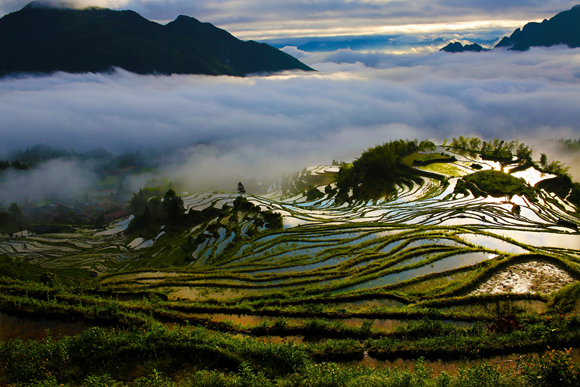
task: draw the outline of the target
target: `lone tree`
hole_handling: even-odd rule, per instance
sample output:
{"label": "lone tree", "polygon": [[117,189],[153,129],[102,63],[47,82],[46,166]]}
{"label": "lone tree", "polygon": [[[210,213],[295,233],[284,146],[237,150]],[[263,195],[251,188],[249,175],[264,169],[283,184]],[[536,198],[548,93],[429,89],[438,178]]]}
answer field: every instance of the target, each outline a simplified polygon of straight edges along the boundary
{"label": "lone tree", "polygon": [[8,210],[9,215],[13,225],[17,227],[17,229],[21,232],[21,236],[22,236],[22,232],[24,228],[25,222],[24,216],[23,215],[20,209],[17,204],[18,203],[12,202]]}
{"label": "lone tree", "polygon": [[540,163],[542,168],[547,168],[548,164],[547,158],[546,154],[541,153]]}
{"label": "lone tree", "polygon": [[170,188],[166,193],[163,199],[163,210],[168,224],[172,224],[173,225],[177,223],[181,217],[185,212],[185,208],[181,197],[177,196],[175,192]]}
{"label": "lone tree", "polygon": [[239,182],[237,187],[237,191],[240,196],[241,196],[247,193],[246,192],[244,185],[240,182]]}

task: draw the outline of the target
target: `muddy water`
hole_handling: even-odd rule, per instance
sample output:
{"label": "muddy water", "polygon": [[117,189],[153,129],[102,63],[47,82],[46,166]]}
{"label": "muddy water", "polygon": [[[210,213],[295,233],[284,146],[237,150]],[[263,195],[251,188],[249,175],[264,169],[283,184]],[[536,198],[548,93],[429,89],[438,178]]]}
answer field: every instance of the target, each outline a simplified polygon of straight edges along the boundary
{"label": "muddy water", "polygon": [[365,300],[349,302],[335,303],[330,305],[336,308],[342,308],[355,310],[367,308],[378,307],[385,307],[396,308],[405,306],[405,304],[401,302],[395,300],[385,299],[374,299],[372,300]]}
{"label": "muddy water", "polygon": [[[251,326],[260,324],[264,322],[271,322],[276,321],[277,317],[271,316],[242,315],[220,314],[213,314],[209,315],[205,314],[196,314],[192,316],[201,318],[205,318],[209,317],[212,320],[217,322],[230,321],[241,326]],[[373,320],[357,318],[352,318],[348,319],[324,319],[330,322],[340,322],[347,326],[354,327],[361,327],[365,321],[372,321],[374,328],[389,330],[398,325],[404,322],[400,320],[382,319],[375,319]],[[299,318],[285,317],[289,324],[301,324],[307,321],[303,318]]]}
{"label": "muddy water", "polygon": [[[279,317],[271,316],[247,315],[219,314],[193,314],[193,316],[200,318],[208,318],[216,322],[229,321],[240,326],[254,326],[266,322],[274,322]],[[352,318],[346,319],[323,319],[331,323],[341,323],[346,326],[358,328],[361,328],[365,322],[372,322],[372,327],[376,329],[385,330],[391,330],[397,326],[406,324],[405,320],[387,319],[374,319]],[[307,322],[308,320],[301,318],[283,317],[291,325],[298,325]],[[472,325],[467,322],[448,320],[443,320],[442,323],[462,327]]]}
{"label": "muddy water", "polygon": [[67,322],[55,320],[34,320],[25,318],[21,318],[3,313],[0,313],[0,340],[4,341],[18,338],[25,341],[32,340],[41,340],[47,337],[47,329],[50,333],[50,336],[55,337],[67,335],[73,335],[80,334],[90,326],[82,322]]}
{"label": "muddy water", "polygon": [[[216,322],[230,321],[241,326],[251,326],[260,324],[264,322],[274,322],[279,317],[269,316],[243,315],[219,314],[194,314],[193,316],[201,318],[209,318]],[[352,318],[348,319],[325,319],[329,322],[342,322],[344,325],[354,327],[361,327],[365,321],[372,321],[374,328],[389,330],[398,325],[404,322],[400,320],[382,319],[375,319],[373,320],[357,318]],[[305,318],[299,318],[285,317],[289,324],[301,324],[305,322]]]}
{"label": "muddy water", "polygon": [[242,289],[220,288],[206,288],[202,287],[198,288],[194,287],[172,287],[173,292],[167,295],[170,300],[184,299],[185,300],[206,300],[210,299],[221,300],[225,299],[236,298],[254,293],[258,290],[254,289]]}

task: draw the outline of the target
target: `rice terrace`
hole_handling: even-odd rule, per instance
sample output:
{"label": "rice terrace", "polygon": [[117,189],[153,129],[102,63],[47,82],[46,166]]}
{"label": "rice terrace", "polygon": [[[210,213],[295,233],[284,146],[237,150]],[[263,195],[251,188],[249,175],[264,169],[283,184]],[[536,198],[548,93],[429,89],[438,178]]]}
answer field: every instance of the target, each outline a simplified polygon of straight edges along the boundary
{"label": "rice terrace", "polygon": [[145,188],[131,196],[129,215],[100,228],[75,227],[56,233],[32,233],[16,229],[0,238],[0,324],[0,378],[2,385],[74,386],[580,386],[580,369],[577,363],[580,340],[579,296],[580,292],[580,184],[572,182],[562,164],[536,155],[523,143],[462,137],[437,145],[429,141],[396,140],[369,149],[353,161],[308,167],[272,182],[261,194],[248,193],[242,182],[228,192],[200,192],[188,195],[169,185]]}

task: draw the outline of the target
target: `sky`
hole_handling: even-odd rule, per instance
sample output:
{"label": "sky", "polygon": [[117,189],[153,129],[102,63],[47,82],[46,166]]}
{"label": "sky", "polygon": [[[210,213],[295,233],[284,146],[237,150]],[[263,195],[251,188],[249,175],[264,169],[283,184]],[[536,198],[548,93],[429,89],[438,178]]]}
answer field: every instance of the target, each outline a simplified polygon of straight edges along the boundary
{"label": "sky", "polygon": [[[486,30],[510,31],[530,21],[548,18],[577,4],[573,1],[561,0],[515,0],[509,1],[487,0],[271,0],[132,0],[66,0],[71,4],[81,7],[88,6],[99,6],[114,9],[132,9],[148,19],[164,23],[173,20],[180,14],[191,16],[225,29],[242,39],[283,39],[307,36],[312,37],[350,35],[379,35],[421,33],[447,33]],[[0,16],[18,10],[31,0],[0,0]]]}
{"label": "sky", "polygon": [[[11,150],[28,148],[38,143],[79,151],[100,147],[116,153],[151,149],[174,152],[163,169],[168,176],[187,180],[201,190],[212,177],[258,177],[282,171],[292,172],[314,164],[329,164],[333,160],[351,161],[370,147],[394,139],[430,139],[438,143],[460,135],[523,141],[550,155],[567,162],[578,156],[566,155],[547,145],[549,139],[580,139],[580,50],[565,47],[535,48],[525,52],[496,50],[480,53],[451,54],[438,51],[438,36],[452,37],[454,27],[459,38],[497,40],[497,25],[512,19],[519,26],[530,20],[550,17],[575,5],[565,1],[475,1],[440,0],[431,2],[407,1],[222,1],[96,0],[93,4],[121,9],[132,8],[151,20],[170,20],[183,13],[244,34],[278,39],[282,49],[317,70],[313,73],[289,73],[241,78],[191,75],[155,76],[135,75],[118,68],[113,74],[55,74],[43,76],[22,75],[0,79],[0,156]],[[374,39],[369,33],[385,33],[387,26],[397,33],[395,48],[335,47],[328,50],[308,50],[303,46],[310,41],[341,41],[342,37],[327,37],[330,31],[356,35],[362,41]],[[52,164],[42,173],[55,177],[55,189],[61,186],[82,188],[88,184],[81,165]],[[1,13],[18,10],[26,1],[0,0]],[[12,191],[34,190],[34,180],[14,182]],[[446,30],[432,29],[425,35],[426,26],[446,24]],[[311,28],[312,37],[304,38],[301,31]],[[405,24],[407,32],[394,28]]]}

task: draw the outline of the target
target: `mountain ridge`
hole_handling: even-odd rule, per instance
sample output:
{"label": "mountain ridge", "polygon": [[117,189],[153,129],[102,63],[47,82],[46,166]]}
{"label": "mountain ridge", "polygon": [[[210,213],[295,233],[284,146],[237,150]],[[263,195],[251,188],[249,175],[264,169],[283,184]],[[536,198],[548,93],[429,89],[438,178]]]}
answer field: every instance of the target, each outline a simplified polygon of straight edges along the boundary
{"label": "mountain ridge", "polygon": [[[548,47],[556,45],[564,44],[571,48],[575,48],[580,47],[580,4],[568,10],[558,13],[550,19],[544,19],[541,23],[535,22],[526,23],[523,28],[518,28],[509,36],[504,36],[492,49],[501,48],[516,51],[525,51],[532,47]],[[459,42],[451,42],[439,50],[453,53],[469,51],[473,52],[490,51],[475,43],[464,46]]]}
{"label": "mountain ridge", "polygon": [[188,16],[181,15],[165,26],[148,20],[136,12],[129,10],[118,11],[93,7],[78,10],[64,7],[55,7],[33,1],[20,10],[4,16],[0,21],[0,76],[16,73],[48,73],[63,71],[71,73],[106,72],[117,66],[131,72],[142,74],[196,74],[244,76],[251,73],[270,72],[289,70],[313,71],[314,70],[293,57],[269,45],[252,41],[241,41],[226,31]]}
{"label": "mountain ridge", "polygon": [[547,47],[560,44],[565,44],[572,48],[580,47],[580,5],[576,5],[569,10],[558,13],[550,19],[544,19],[541,23],[533,22],[527,23],[522,29],[518,28],[509,37],[504,37],[494,48],[504,47],[517,51],[524,51],[532,47],[542,46]]}
{"label": "mountain ridge", "polygon": [[490,50],[484,48],[480,45],[476,43],[463,45],[462,43],[458,42],[452,42],[439,50],[452,53],[457,53],[469,51],[470,52],[475,52],[488,51]]}

